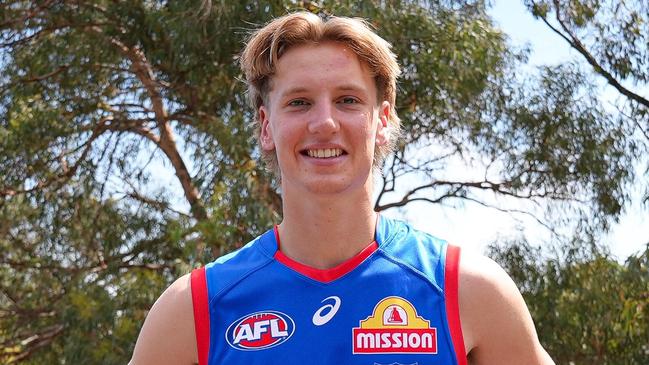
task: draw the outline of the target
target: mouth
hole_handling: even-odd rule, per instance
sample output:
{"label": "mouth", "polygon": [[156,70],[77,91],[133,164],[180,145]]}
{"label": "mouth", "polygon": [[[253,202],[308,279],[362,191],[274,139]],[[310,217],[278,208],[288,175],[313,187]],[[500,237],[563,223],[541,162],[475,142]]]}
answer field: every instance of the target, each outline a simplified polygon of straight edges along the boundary
{"label": "mouth", "polygon": [[301,154],[312,158],[317,158],[322,159],[333,158],[348,154],[343,149],[337,148],[326,148],[324,149],[306,149],[300,152]]}

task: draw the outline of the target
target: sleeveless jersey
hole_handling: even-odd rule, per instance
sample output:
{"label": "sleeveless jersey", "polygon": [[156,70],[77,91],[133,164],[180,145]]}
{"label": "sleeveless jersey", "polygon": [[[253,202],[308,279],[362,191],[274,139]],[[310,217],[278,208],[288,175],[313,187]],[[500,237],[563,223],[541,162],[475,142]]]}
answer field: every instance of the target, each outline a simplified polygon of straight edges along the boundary
{"label": "sleeveless jersey", "polygon": [[192,272],[191,279],[199,365],[236,364],[389,365],[399,364],[436,365],[466,365],[466,358],[458,310],[458,277],[459,249],[399,221],[380,217],[377,225],[375,241],[353,258],[332,269],[321,270],[302,265],[281,253],[277,229],[268,231],[240,249]]}

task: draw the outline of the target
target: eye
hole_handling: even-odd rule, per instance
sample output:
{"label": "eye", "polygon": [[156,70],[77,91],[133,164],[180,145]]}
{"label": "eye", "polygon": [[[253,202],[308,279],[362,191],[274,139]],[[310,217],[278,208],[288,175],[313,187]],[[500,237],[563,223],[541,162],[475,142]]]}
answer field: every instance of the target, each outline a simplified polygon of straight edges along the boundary
{"label": "eye", "polygon": [[305,100],[301,99],[296,99],[289,101],[288,106],[296,106],[294,107],[300,106],[304,106],[308,104]]}
{"label": "eye", "polygon": [[341,103],[346,104],[355,104],[359,103],[359,100],[357,98],[351,97],[345,97],[341,99]]}

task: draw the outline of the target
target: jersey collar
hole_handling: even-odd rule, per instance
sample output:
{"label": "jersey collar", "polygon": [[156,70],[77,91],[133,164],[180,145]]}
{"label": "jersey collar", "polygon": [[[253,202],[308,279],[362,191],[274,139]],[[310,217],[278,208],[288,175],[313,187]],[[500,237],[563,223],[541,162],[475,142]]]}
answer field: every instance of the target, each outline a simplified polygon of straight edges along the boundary
{"label": "jersey collar", "polygon": [[274,235],[276,251],[273,257],[279,262],[291,269],[314,280],[324,283],[330,283],[344,276],[355,269],[378,249],[384,233],[383,220],[379,215],[377,222],[377,226],[375,230],[375,239],[356,255],[344,262],[330,269],[320,269],[309,266],[296,261],[282,253],[280,249],[281,243],[277,226],[274,227]]}

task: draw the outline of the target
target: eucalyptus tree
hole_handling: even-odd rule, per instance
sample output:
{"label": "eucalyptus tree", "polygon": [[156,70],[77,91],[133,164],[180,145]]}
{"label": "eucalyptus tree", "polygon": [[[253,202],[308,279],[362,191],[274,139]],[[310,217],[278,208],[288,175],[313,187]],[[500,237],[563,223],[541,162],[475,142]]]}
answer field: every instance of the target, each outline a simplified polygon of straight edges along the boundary
{"label": "eucalyptus tree", "polygon": [[[641,142],[642,150],[646,154],[649,144],[649,3],[641,0],[620,1],[612,0],[596,1],[590,0],[523,0],[531,13],[564,41],[574,50],[590,71],[581,71],[585,73],[593,73],[621,97],[611,102],[618,112],[619,124],[626,124],[627,134],[635,134]],[[649,186],[645,186],[646,190],[644,201],[649,203]],[[649,172],[649,161],[644,160],[646,164],[645,174]]]}
{"label": "eucalyptus tree", "polygon": [[[167,284],[180,274],[242,244],[281,219],[281,200],[276,178],[259,164],[252,119],[237,64],[237,56],[249,32],[273,17],[300,8],[326,16],[331,14],[363,16],[393,45],[403,69],[396,108],[403,121],[404,132],[398,151],[386,162],[375,209],[384,210],[420,201],[439,203],[470,201],[486,204],[482,192],[550,207],[548,226],[573,218],[573,212],[602,228],[619,214],[627,198],[626,186],[632,176],[633,141],[626,137],[626,126],[617,123],[593,94],[593,83],[572,66],[541,69],[530,75],[521,75],[519,66],[526,61],[524,51],[509,49],[505,35],[493,26],[483,1],[284,1],[254,2],[58,0],[30,1],[7,0],[0,4],[0,334],[2,362],[49,363],[82,362],[125,363],[148,307]],[[468,174],[454,175],[444,167],[455,160],[469,160]]]}
{"label": "eucalyptus tree", "polygon": [[564,250],[551,254],[523,241],[491,246],[490,253],[510,274],[521,290],[535,321],[540,340],[556,362],[563,364],[596,364],[600,365],[627,364],[637,365],[646,364],[649,356],[649,243],[643,251],[630,256],[622,263],[610,255],[606,250],[590,241],[575,240],[566,246]]}

